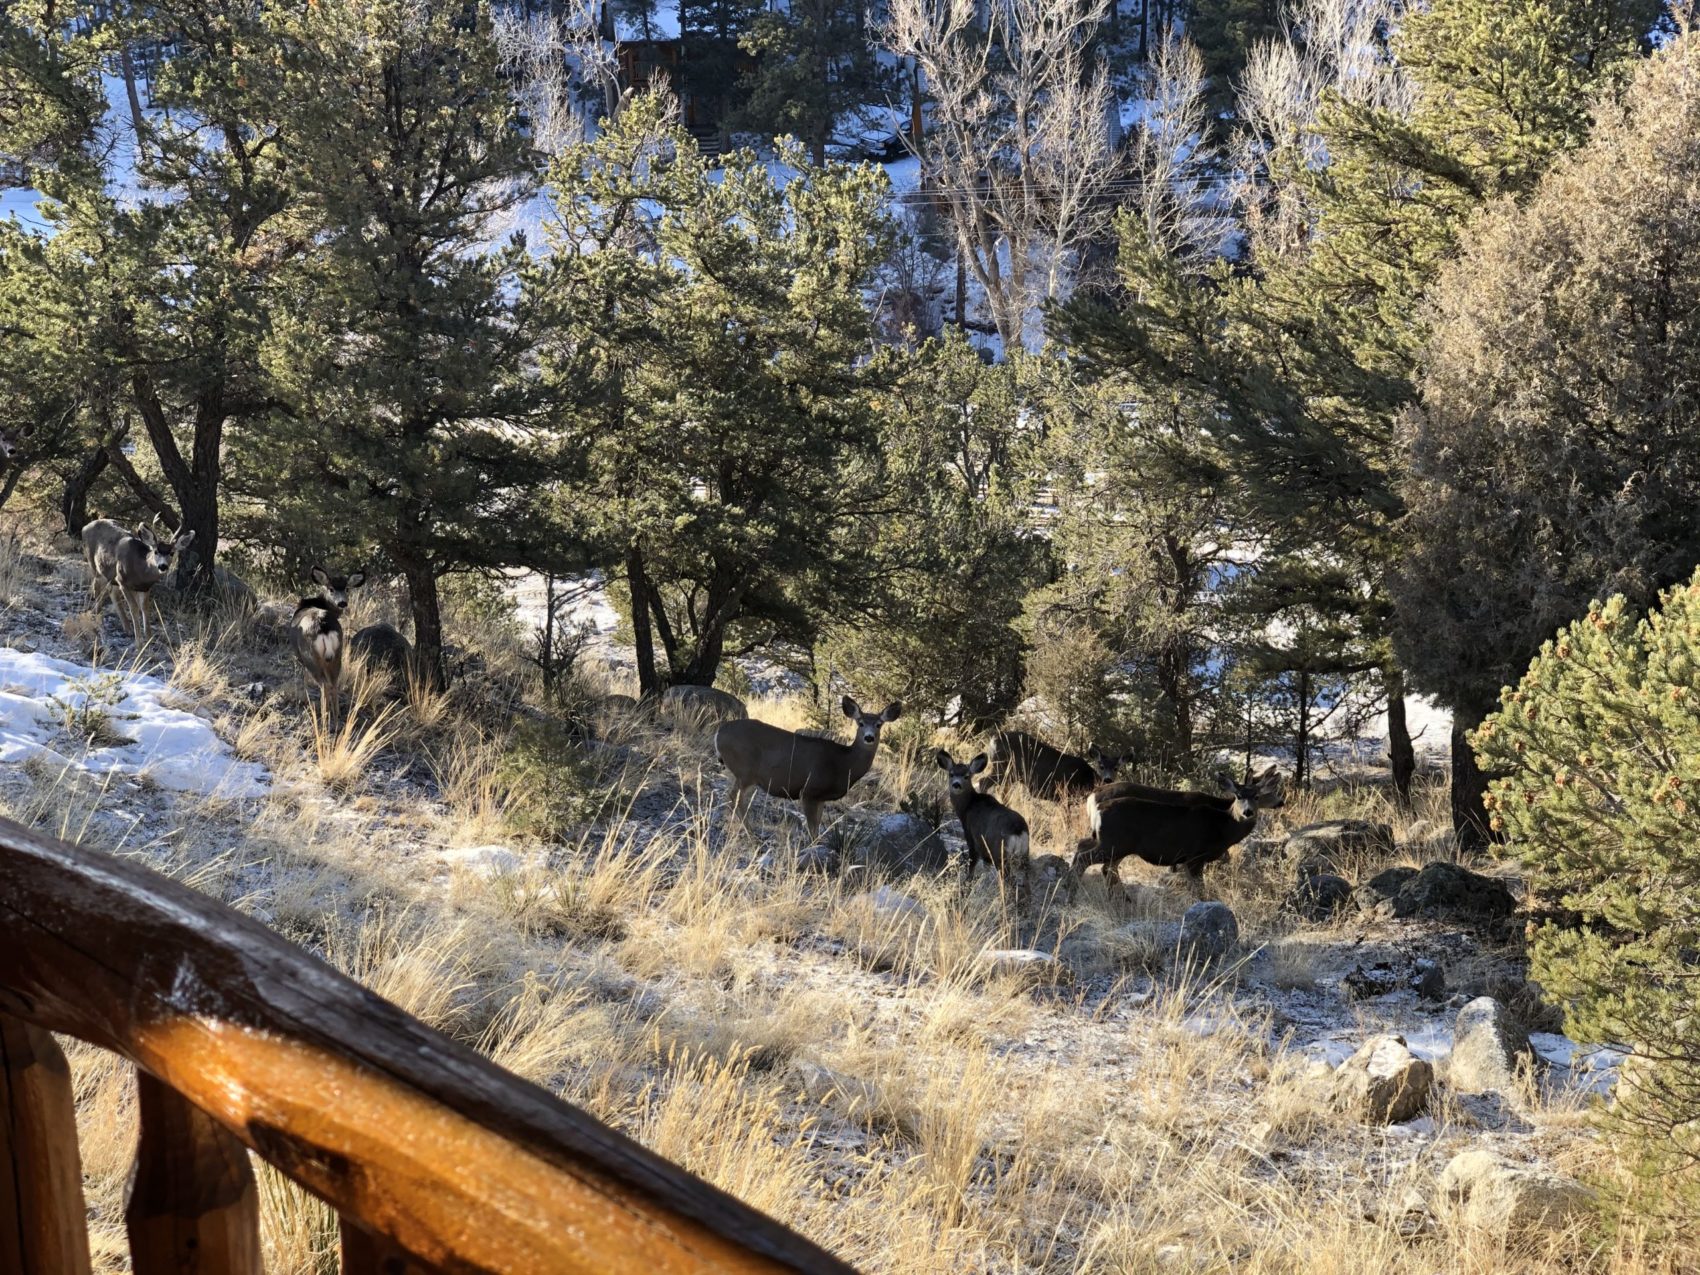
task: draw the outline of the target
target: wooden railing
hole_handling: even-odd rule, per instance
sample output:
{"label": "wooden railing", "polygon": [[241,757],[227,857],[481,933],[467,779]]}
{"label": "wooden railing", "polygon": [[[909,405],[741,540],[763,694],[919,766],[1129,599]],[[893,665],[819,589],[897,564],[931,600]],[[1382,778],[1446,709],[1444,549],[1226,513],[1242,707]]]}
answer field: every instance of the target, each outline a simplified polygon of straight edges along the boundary
{"label": "wooden railing", "polygon": [[341,1268],[350,1275],[485,1272],[542,1275],[698,1272],[848,1272],[851,1268],[777,1223],[423,1024],[249,918],[137,864],[48,838],[0,819],[0,1273],[77,1275],[91,1268],[70,1073],[50,1031],[78,1037],[136,1065],[140,1133],[125,1218],[136,1275],[250,1275],[261,1270],[258,1206],[249,1150],[334,1207],[341,1219]]}

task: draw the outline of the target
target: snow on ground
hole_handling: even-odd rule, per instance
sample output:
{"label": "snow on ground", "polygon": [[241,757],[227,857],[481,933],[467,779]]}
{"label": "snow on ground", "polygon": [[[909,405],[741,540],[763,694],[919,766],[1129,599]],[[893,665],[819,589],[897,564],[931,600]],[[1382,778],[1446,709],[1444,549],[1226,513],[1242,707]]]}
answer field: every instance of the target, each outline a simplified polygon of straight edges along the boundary
{"label": "snow on ground", "polygon": [[[136,775],[169,789],[223,797],[250,797],[265,794],[271,781],[264,767],[236,759],[207,722],[192,713],[165,703],[171,689],[156,677],[100,669],[31,652],[0,648],[0,762],[20,763],[34,756],[97,774]],[[130,741],[87,748],[65,728],[66,712],[96,712],[104,716],[112,736]]]}

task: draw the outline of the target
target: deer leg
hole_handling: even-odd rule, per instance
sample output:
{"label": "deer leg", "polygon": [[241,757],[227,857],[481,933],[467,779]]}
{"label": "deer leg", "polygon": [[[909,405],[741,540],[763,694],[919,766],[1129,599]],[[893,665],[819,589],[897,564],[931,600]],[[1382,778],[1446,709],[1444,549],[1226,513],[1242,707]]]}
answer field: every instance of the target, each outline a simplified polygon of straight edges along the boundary
{"label": "deer leg", "polygon": [[821,799],[802,798],[800,803],[811,843],[818,839],[823,803]]}

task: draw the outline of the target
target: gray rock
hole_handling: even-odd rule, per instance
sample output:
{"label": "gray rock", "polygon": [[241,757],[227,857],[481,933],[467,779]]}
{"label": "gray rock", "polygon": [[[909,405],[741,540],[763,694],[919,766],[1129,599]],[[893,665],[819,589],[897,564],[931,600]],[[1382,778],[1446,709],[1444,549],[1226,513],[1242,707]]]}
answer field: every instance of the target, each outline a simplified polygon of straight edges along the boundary
{"label": "gray rock", "polygon": [[1463,1224],[1507,1238],[1562,1229],[1593,1209],[1595,1194],[1580,1182],[1539,1167],[1516,1164],[1490,1151],[1479,1149],[1462,1152],[1447,1163],[1440,1180],[1441,1195]]}
{"label": "gray rock", "polygon": [[1333,1106],[1373,1124],[1399,1123],[1418,1115],[1426,1105],[1434,1074],[1429,1063],[1411,1054],[1402,1036],[1386,1035],[1369,1039],[1335,1071],[1330,1087]]}
{"label": "gray rock", "polygon": [[1191,905],[1183,915],[1179,926],[1178,941],[1181,948],[1194,955],[1210,958],[1222,956],[1232,951],[1238,945],[1239,933],[1236,917],[1226,905],[1215,901],[1204,901]]}
{"label": "gray rock", "polygon": [[1493,919],[1508,916],[1517,905],[1509,889],[1502,881],[1476,873],[1450,862],[1438,861],[1427,864],[1400,888],[1390,903],[1392,915],[1397,918],[1434,917],[1450,919]]}
{"label": "gray rock", "polygon": [[925,922],[929,915],[925,906],[914,898],[887,886],[881,886],[874,890],[856,895],[849,901],[852,906],[863,906],[881,919]]}
{"label": "gray rock", "polygon": [[1310,825],[1295,830],[1287,839],[1285,853],[1288,860],[1304,865],[1313,865],[1324,871],[1337,873],[1346,868],[1350,859],[1366,855],[1391,853],[1394,848],[1393,830],[1389,824],[1360,820],[1333,820]]}
{"label": "gray rock", "polygon": [[822,839],[841,848],[843,862],[847,867],[874,868],[894,874],[938,873],[947,867],[950,860],[949,851],[937,829],[919,816],[900,811],[889,812],[872,819],[849,817],[839,820]]}
{"label": "gray rock", "polygon": [[1068,965],[1049,953],[1031,949],[989,949],[976,954],[975,965],[983,977],[1016,977],[1033,985],[1050,984],[1067,981],[1072,973]]}
{"label": "gray rock", "polygon": [[1519,1060],[1532,1056],[1528,1033],[1498,1000],[1484,996],[1470,1001],[1458,1014],[1455,1021],[1453,1046],[1446,1070],[1447,1084],[1458,1090],[1471,1093],[1513,1092]]}
{"label": "gray rock", "polygon": [[1302,877],[1289,899],[1289,906],[1300,916],[1313,921],[1326,920],[1349,907],[1353,900],[1353,888],[1345,878],[1329,873],[1314,873]]}
{"label": "gray rock", "polygon": [[662,697],[663,708],[677,724],[689,724],[701,728],[727,721],[747,718],[748,714],[744,703],[734,696],[710,686],[678,685],[667,688]]}
{"label": "gray rock", "polygon": [[1403,887],[1418,875],[1417,869],[1408,867],[1393,867],[1379,873],[1358,885],[1353,893],[1354,901],[1360,911],[1377,916],[1391,915],[1393,901]]}

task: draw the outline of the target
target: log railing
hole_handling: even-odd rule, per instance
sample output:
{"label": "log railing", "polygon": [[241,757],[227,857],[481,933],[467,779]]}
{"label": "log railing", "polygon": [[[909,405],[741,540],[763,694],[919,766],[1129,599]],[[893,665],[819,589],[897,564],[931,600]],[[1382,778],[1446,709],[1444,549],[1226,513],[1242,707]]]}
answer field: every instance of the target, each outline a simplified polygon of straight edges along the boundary
{"label": "log railing", "polygon": [[135,863],[54,840],[0,819],[0,1273],[82,1275],[90,1265],[70,1076],[50,1031],[76,1037],[127,1058],[137,1069],[140,1136],[125,1217],[135,1275],[250,1275],[261,1270],[258,1209],[249,1150],[331,1205],[341,1217],[341,1267],[348,1275],[483,1272],[541,1275],[700,1272],[850,1272],[850,1268],[793,1232],[407,1015],[257,922]]}

